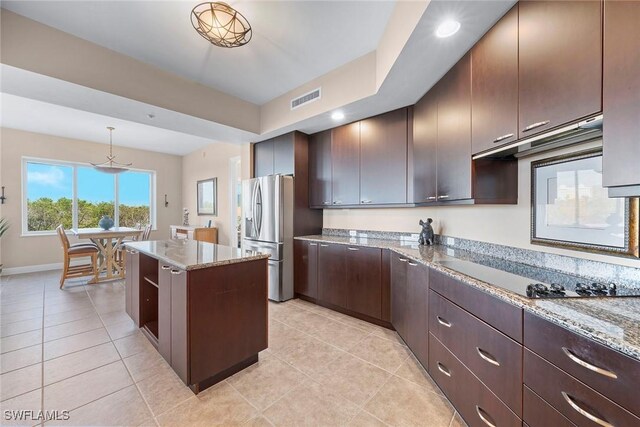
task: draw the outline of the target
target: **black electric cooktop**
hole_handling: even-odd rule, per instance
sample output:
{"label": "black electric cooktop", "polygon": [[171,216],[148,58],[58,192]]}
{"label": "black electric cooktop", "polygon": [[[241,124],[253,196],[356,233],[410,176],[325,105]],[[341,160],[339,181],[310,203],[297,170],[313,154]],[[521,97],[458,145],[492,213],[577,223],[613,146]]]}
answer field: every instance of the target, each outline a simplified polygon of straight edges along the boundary
{"label": "black electric cooktop", "polygon": [[[580,277],[524,265],[508,261],[493,259],[479,259],[474,261],[460,260],[447,260],[438,262],[444,267],[492,285],[529,298],[582,298],[607,297],[640,296],[640,290],[626,287],[618,287],[615,283],[591,281]],[[519,274],[513,274],[513,270],[518,271]],[[495,268],[499,264],[502,268]],[[519,275],[524,273],[528,276]]]}

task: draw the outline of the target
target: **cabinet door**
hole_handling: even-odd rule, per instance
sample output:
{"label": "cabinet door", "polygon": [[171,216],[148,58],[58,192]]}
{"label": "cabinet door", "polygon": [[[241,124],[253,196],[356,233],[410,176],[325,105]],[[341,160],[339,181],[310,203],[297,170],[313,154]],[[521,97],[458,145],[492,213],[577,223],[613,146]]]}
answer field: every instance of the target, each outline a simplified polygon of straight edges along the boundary
{"label": "cabinet door", "polygon": [[640,116],[640,3],[636,1],[613,1],[607,0],[604,4],[604,55],[603,112],[606,117],[603,124],[603,186],[619,186],[640,185]]}
{"label": "cabinet door", "polygon": [[518,6],[517,4],[493,26],[472,49],[472,153],[478,153],[506,143],[512,142],[518,138]]}
{"label": "cabinet door", "polygon": [[519,7],[519,136],[523,138],[601,111],[602,69],[602,58],[601,1],[521,1]]}
{"label": "cabinet door", "polygon": [[360,121],[350,124],[338,127],[333,129],[331,150],[333,166],[332,195],[334,205],[358,205],[360,200]]}
{"label": "cabinet door", "polygon": [[295,293],[313,298],[317,298],[317,266],[318,244],[319,243],[295,240],[294,243],[294,287]]}
{"label": "cabinet door", "polygon": [[407,321],[407,258],[393,253],[391,263],[391,323],[401,337],[406,341],[407,339],[407,329],[406,325]]}
{"label": "cabinet door", "polygon": [[406,194],[407,190],[407,109],[403,108],[388,113],[360,121],[360,204],[403,204],[407,202]]}
{"label": "cabinet door", "polygon": [[274,159],[273,174],[294,175],[294,133],[289,133],[273,139],[274,149]]}
{"label": "cabinet door", "polygon": [[158,268],[158,351],[167,362],[171,365],[171,281],[172,277],[171,270],[171,266],[160,262]]}
{"label": "cabinet door", "polygon": [[382,250],[376,248],[356,247],[348,246],[346,256],[347,309],[378,319],[382,317]]}
{"label": "cabinet door", "polygon": [[437,164],[438,172],[437,176],[438,200],[443,201],[466,199],[470,199],[472,195],[471,175],[472,171],[471,156],[471,67],[470,54],[468,53],[438,82],[438,108],[437,127],[438,131]]}
{"label": "cabinet door", "polygon": [[333,244],[320,244],[318,252],[318,298],[322,301],[339,307],[346,308],[347,304],[346,265],[346,246]]}
{"label": "cabinet door", "polygon": [[418,101],[414,107],[413,118],[413,202],[418,203],[435,202],[437,199],[437,154],[438,120],[437,87],[434,87]]}
{"label": "cabinet door", "polygon": [[126,255],[125,296],[125,306],[127,314],[132,318],[136,326],[140,327],[140,288],[139,257],[139,253],[135,251],[127,250]]}
{"label": "cabinet door", "polygon": [[332,130],[327,130],[322,132],[311,135],[309,147],[309,175],[310,197],[310,205],[313,207],[322,207],[331,205],[332,201],[332,169],[331,144]]}
{"label": "cabinet door", "polygon": [[428,268],[413,261],[407,261],[407,267],[406,288],[407,292],[406,301],[406,308],[407,312],[406,323],[406,340],[407,344],[421,364],[428,370],[428,283],[429,273]]}
{"label": "cabinet door", "polygon": [[274,139],[258,143],[254,145],[254,177],[260,177],[274,174]]}

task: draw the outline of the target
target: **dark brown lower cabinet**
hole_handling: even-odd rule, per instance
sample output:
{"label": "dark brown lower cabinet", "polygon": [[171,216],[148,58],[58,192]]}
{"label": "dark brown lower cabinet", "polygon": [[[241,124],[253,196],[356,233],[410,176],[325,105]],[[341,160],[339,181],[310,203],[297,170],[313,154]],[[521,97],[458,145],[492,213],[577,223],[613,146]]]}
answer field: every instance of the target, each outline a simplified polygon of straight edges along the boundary
{"label": "dark brown lower cabinet", "polygon": [[527,386],[523,386],[523,399],[524,407],[523,420],[529,427],[546,427],[550,426],[559,427],[572,427],[577,426],[541,398],[529,388]]}
{"label": "dark brown lower cabinet", "polygon": [[381,319],[382,313],[382,250],[377,248],[372,248],[352,246],[346,246],[346,272],[347,300],[346,308],[355,312],[363,314],[377,319]]}
{"label": "dark brown lower cabinet", "polygon": [[391,264],[391,317],[393,326],[424,367],[428,367],[428,298],[429,280],[428,268],[403,256],[394,253]]}
{"label": "dark brown lower cabinet", "polygon": [[346,308],[347,304],[346,261],[346,246],[342,245],[334,244],[319,243],[318,258],[318,299],[329,304]]}
{"label": "dark brown lower cabinet", "polygon": [[315,299],[318,297],[317,286],[318,272],[317,268],[318,256],[318,243],[305,241],[295,240],[294,243],[294,290],[296,294]]}
{"label": "dark brown lower cabinet", "polygon": [[522,420],[503,403],[433,335],[429,335],[429,371],[432,377],[456,408],[468,425],[473,426],[491,426],[512,427],[521,426]]}

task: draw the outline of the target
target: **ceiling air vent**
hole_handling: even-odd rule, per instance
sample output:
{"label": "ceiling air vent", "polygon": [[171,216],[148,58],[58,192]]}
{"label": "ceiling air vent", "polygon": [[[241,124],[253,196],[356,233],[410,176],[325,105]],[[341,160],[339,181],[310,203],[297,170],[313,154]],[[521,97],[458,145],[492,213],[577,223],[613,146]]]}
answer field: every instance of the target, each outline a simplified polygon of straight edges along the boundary
{"label": "ceiling air vent", "polygon": [[306,104],[317,100],[321,98],[321,88],[317,88],[299,97],[295,98],[291,100],[291,110],[298,108]]}

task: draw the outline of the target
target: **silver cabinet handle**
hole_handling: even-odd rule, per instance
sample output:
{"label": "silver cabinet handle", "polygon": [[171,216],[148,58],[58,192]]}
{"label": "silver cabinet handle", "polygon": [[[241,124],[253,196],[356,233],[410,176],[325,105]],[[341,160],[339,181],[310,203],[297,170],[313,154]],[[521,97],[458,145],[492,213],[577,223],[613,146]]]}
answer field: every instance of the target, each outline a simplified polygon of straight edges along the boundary
{"label": "silver cabinet handle", "polygon": [[327,247],[330,245],[326,244],[320,244],[320,247]]}
{"label": "silver cabinet handle", "polygon": [[500,364],[495,358],[495,357],[478,347],[476,347],[476,350],[479,356],[484,360],[491,364],[496,366],[500,366]]}
{"label": "silver cabinet handle", "polygon": [[448,377],[451,377],[451,373],[450,372],[442,363],[438,362],[437,363],[438,370]]}
{"label": "silver cabinet handle", "polygon": [[309,246],[317,246],[317,243],[309,243]]}
{"label": "silver cabinet handle", "polygon": [[357,251],[360,249],[352,247],[348,247],[347,249],[351,251]]}
{"label": "silver cabinet handle", "polygon": [[166,270],[170,269],[170,266],[168,265],[162,265],[161,268],[162,270]]}
{"label": "silver cabinet handle", "polygon": [[323,205],[329,205],[332,203],[329,201],[325,201],[324,200]]}
{"label": "silver cabinet handle", "polygon": [[515,135],[512,133],[508,133],[510,134],[507,134],[500,136],[493,140],[493,143],[497,143],[509,138],[513,137]]}
{"label": "silver cabinet handle", "polygon": [[182,273],[182,271],[177,269],[171,269],[171,274],[176,275],[178,275]]}
{"label": "silver cabinet handle", "polygon": [[342,204],[342,201],[333,201],[333,204]]}
{"label": "silver cabinet handle", "polygon": [[448,195],[440,195],[436,197],[439,199],[445,199],[451,197]]}
{"label": "silver cabinet handle", "polygon": [[361,200],[361,203],[364,204],[368,204],[372,203],[372,201],[368,199],[365,199]]}
{"label": "silver cabinet handle", "polygon": [[407,262],[407,259],[405,258],[399,257],[398,260],[402,262]]}
{"label": "silver cabinet handle", "polygon": [[590,370],[597,373],[610,378],[616,379],[618,378],[617,374],[611,371],[598,367],[587,362],[579,358],[566,347],[562,347],[562,350],[568,358],[577,364]]}
{"label": "silver cabinet handle", "polygon": [[427,197],[427,200],[435,200],[438,198],[435,196],[431,196]]}
{"label": "silver cabinet handle", "polygon": [[584,416],[595,423],[601,426],[606,427],[614,427],[613,425],[604,420],[603,420],[578,406],[571,396],[569,396],[566,392],[562,391],[561,393],[566,402],[577,412]]}
{"label": "silver cabinet handle", "polygon": [[453,325],[451,323],[439,316],[437,316],[437,322],[444,326],[449,328]]}
{"label": "silver cabinet handle", "polygon": [[527,132],[540,127],[546,125],[550,123],[550,120],[544,120],[546,121],[537,122],[529,125],[522,129],[522,132]]}
{"label": "silver cabinet handle", "polygon": [[411,266],[417,266],[418,264],[414,262],[408,261],[406,262]]}
{"label": "silver cabinet handle", "polygon": [[475,407],[478,415],[482,422],[486,424],[487,426],[492,427],[496,427],[495,423],[490,420],[489,414],[477,405]]}

